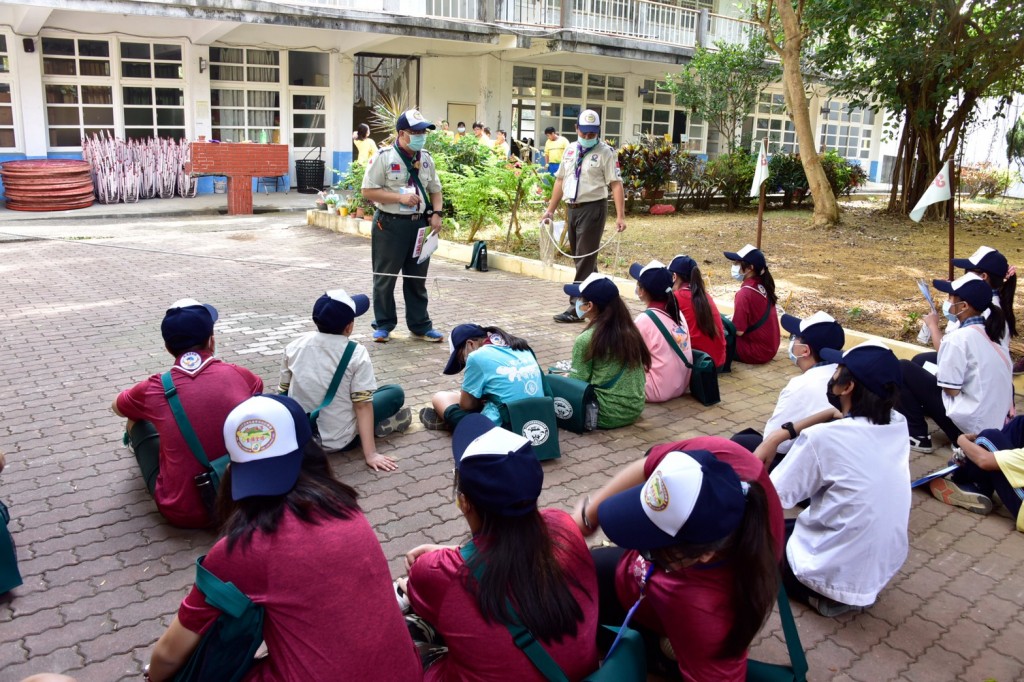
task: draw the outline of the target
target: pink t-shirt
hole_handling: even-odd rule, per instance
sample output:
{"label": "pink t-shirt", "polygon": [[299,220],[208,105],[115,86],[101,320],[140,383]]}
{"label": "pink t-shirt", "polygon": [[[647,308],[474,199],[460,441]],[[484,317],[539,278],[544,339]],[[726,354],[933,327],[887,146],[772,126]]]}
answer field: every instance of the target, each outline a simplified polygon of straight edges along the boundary
{"label": "pink t-shirt", "polygon": [[[679,668],[685,680],[704,681],[741,682],[745,680],[747,655],[724,659],[715,658],[732,624],[734,610],[731,595],[733,587],[733,568],[726,561],[710,564],[700,564],[672,572],[656,570],[648,581],[647,595],[636,612],[638,622],[669,638],[678,661]],[[776,554],[781,559],[783,549],[784,531],[783,509],[763,463],[742,447],[721,437],[699,437],[683,441],[656,446],[650,450],[644,465],[645,477],[650,477],[665,455],[673,451],[706,450],[733,467],[741,480],[757,482],[766,490],[772,535],[776,542]],[[635,551],[629,550],[620,561],[616,573],[616,586],[620,603],[628,609],[639,596],[639,584],[647,569],[646,561]]]}
{"label": "pink t-shirt", "polygon": [[[270,654],[245,675],[245,682],[334,682],[338,680],[421,680],[422,668],[393,591],[389,568],[377,538],[362,512],[357,511],[348,520],[322,516],[317,523],[304,523],[286,509],[274,534],[255,533],[249,545],[238,544],[229,552],[224,537],[215,544],[202,564],[222,581],[230,582],[265,610],[263,634]],[[204,595],[194,586],[178,609],[179,622],[189,630],[202,635],[221,613],[207,604]]]}
{"label": "pink t-shirt", "polygon": [[[687,367],[646,311],[635,317],[635,323],[640,332],[651,355],[651,368],[646,372],[645,383],[645,396],[647,402],[656,403],[663,402],[683,395],[689,387],[691,369]],[[692,355],[686,321],[678,325],[665,311],[653,306],[647,309],[657,314],[661,323],[692,366]]]}
{"label": "pink t-shirt", "polygon": [[[544,678],[524,653],[516,647],[508,630],[503,624],[485,621],[473,596],[465,588],[466,568],[457,549],[443,549],[420,556],[409,571],[409,598],[414,612],[432,624],[443,637],[449,649],[448,654],[426,671],[424,679],[431,681],[453,680],[486,682],[496,680],[513,680],[517,682],[544,682]],[[585,541],[569,515],[562,511],[549,509],[540,511],[556,544],[556,555],[564,572],[579,584],[568,583],[585,617],[578,625],[576,637],[541,644],[571,680],[579,680],[597,669],[596,631],[598,624],[597,585],[594,565]]]}
{"label": "pink t-shirt", "polygon": [[[766,364],[774,358],[780,346],[780,327],[777,313],[773,306],[765,322],[756,329],[738,336],[736,344],[736,356],[739,361],[750,364]],[[771,305],[758,277],[745,280],[735,296],[734,309],[732,320],[738,332],[744,332],[760,320]]]}
{"label": "pink t-shirt", "polygon": [[713,340],[705,334],[697,325],[697,318],[693,306],[691,291],[686,285],[674,292],[681,312],[686,320],[692,347],[709,354],[717,367],[724,365],[726,358],[726,343],[722,319],[713,297],[707,296],[712,313],[713,323],[717,333]]}
{"label": "pink t-shirt", "polygon": [[[202,528],[210,524],[194,480],[203,470],[182,436],[164,393],[159,373],[118,394],[116,401],[118,411],[132,421],[146,420],[153,423],[160,437],[159,471],[153,497],[160,512],[172,525],[188,528]],[[263,380],[245,368],[222,361],[205,352],[187,352],[177,358],[171,372],[179,400],[209,460],[223,456],[226,452],[222,431],[225,419],[232,409],[245,400],[263,390]]]}

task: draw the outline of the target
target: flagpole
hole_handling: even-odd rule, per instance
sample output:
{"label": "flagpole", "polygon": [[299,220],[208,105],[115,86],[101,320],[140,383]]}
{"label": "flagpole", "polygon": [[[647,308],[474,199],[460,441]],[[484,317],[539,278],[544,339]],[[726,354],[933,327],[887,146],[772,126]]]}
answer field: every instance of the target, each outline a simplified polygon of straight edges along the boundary
{"label": "flagpole", "polygon": [[[758,211],[758,216],[756,242],[756,248],[761,249],[763,217],[766,201],[766,182],[762,181],[760,187]],[[767,157],[767,136],[762,139],[763,154]]]}
{"label": "flagpole", "polygon": [[949,175],[950,197],[950,201],[948,215],[949,219],[948,234],[948,277],[949,281],[954,281],[954,268],[953,264],[954,252],[956,199],[957,193],[955,167],[955,154],[951,154],[950,159],[950,171]]}

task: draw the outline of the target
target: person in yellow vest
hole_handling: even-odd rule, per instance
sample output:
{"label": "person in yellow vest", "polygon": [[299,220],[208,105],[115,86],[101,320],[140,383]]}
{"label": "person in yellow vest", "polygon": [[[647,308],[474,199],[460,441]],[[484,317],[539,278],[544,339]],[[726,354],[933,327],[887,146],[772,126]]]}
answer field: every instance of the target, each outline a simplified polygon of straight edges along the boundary
{"label": "person in yellow vest", "polygon": [[555,128],[550,126],[544,130],[547,138],[544,148],[545,163],[547,164],[549,173],[555,176],[560,165],[565,151],[569,145],[569,141],[565,137],[558,134]]}

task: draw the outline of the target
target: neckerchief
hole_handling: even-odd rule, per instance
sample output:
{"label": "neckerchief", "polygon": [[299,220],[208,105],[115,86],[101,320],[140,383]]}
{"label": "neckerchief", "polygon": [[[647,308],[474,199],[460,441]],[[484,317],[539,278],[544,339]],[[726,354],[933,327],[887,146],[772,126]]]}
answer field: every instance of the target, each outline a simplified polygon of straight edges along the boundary
{"label": "neckerchief", "polygon": [[419,171],[418,166],[420,159],[420,153],[417,151],[413,157],[408,157],[396,141],[394,148],[404,163],[412,181],[415,185],[424,204],[428,202],[428,196],[418,176]]}
{"label": "neckerchief", "polygon": [[600,143],[586,150],[578,141],[577,144],[579,151],[574,169],[575,182],[575,192],[572,201],[574,204],[579,193],[581,172],[585,156],[591,151],[596,150]]}

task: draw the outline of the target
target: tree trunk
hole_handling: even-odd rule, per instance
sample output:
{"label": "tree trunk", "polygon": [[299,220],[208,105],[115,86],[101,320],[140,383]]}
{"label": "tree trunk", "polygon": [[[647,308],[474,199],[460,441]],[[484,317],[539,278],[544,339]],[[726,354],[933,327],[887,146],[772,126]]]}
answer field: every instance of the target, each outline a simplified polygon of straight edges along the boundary
{"label": "tree trunk", "polygon": [[773,45],[783,64],[783,85],[786,102],[792,117],[799,145],[801,162],[806,175],[814,203],[813,222],[815,227],[836,226],[840,220],[838,203],[826,176],[816,149],[815,135],[811,127],[809,110],[800,65],[801,46],[804,35],[799,17],[790,0],[778,0],[777,6],[786,41],[780,46]]}

